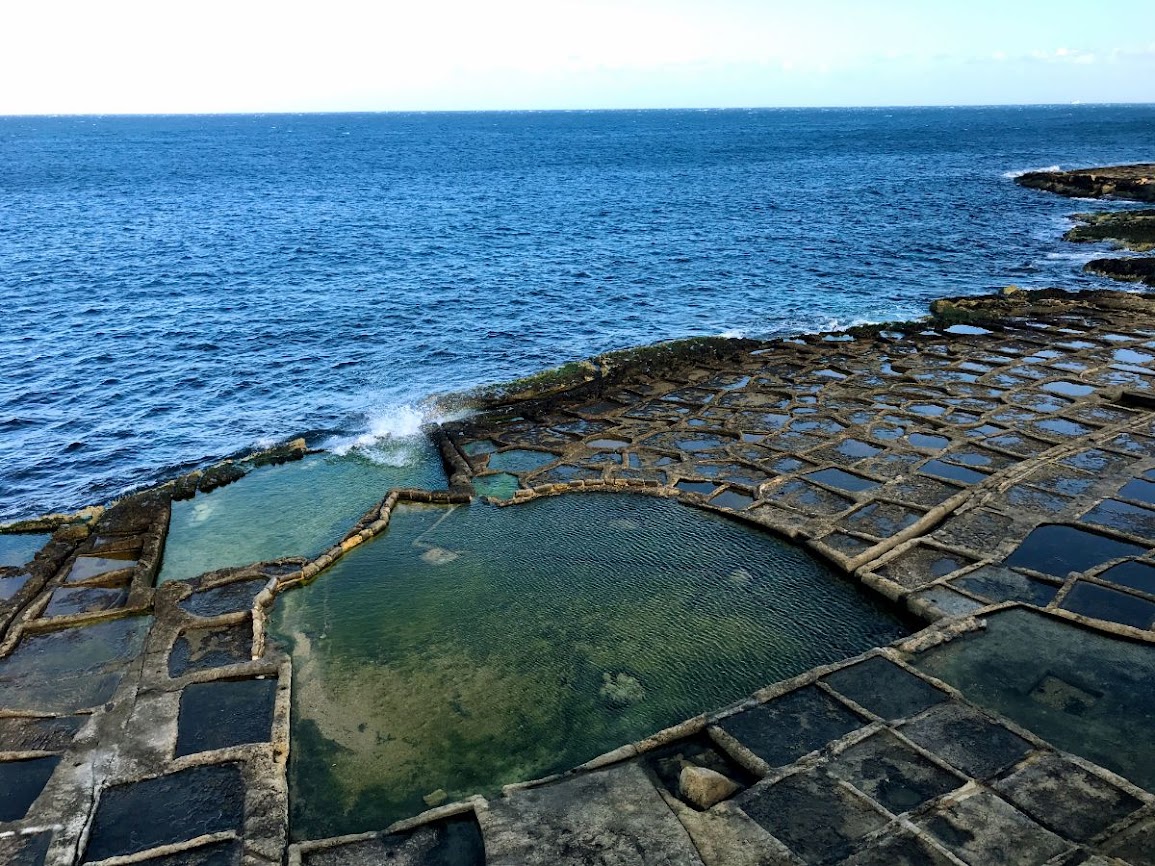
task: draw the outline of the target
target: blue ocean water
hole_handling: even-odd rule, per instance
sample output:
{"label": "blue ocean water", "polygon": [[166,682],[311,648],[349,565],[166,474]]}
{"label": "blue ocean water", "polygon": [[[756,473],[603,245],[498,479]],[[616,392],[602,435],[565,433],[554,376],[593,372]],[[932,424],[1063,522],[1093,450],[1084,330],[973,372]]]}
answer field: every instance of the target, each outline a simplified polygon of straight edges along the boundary
{"label": "blue ocean water", "polygon": [[1008,284],[1075,287],[1108,284],[1078,270],[1097,251],[1060,242],[1066,215],[1086,205],[1016,187],[1008,175],[1029,168],[1151,160],[1155,106],[134,117],[0,118],[0,519],[80,506],[264,442],[305,432],[316,446],[368,448],[416,429],[427,395],[519,376],[608,349],[697,334],[763,335],[919,315],[936,295],[985,292]]}

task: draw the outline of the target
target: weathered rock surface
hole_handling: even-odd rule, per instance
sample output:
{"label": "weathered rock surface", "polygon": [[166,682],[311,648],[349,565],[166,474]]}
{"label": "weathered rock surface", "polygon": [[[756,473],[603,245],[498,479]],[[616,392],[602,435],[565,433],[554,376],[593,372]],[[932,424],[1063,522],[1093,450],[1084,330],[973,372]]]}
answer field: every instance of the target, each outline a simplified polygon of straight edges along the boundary
{"label": "weathered rock surface", "polygon": [[1155,201],[1155,163],[1088,168],[1065,171],[1028,172],[1014,179],[1020,185],[1074,197],[1104,198],[1108,197],[1142,201]]}
{"label": "weathered rock surface", "polygon": [[486,844],[487,866],[558,866],[562,864],[598,864],[602,866],[701,866],[702,862],[687,833],[638,764],[626,764],[578,777],[566,783],[523,791],[495,803],[479,817]]}

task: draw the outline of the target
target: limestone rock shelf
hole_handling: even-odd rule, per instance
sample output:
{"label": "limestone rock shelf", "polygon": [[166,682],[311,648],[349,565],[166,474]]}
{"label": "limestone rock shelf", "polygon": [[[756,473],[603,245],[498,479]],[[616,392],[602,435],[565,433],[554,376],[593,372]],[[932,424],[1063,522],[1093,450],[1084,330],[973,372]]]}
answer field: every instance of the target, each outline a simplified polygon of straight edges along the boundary
{"label": "limestone rock shelf", "polygon": [[1114,197],[1138,201],[1155,202],[1155,163],[1149,163],[1077,169],[1065,171],[1051,171],[1029,172],[1014,178],[1019,185],[1073,197],[1100,198]]}

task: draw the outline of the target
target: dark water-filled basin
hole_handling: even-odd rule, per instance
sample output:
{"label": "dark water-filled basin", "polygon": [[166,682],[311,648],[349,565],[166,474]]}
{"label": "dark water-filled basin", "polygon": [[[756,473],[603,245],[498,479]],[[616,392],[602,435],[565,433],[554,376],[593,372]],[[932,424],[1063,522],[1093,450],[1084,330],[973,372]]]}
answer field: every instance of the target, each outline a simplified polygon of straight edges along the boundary
{"label": "dark water-filled basin", "polygon": [[440,790],[454,798],[564,769],[705,710],[736,700],[763,685],[895,639],[907,631],[901,622],[804,552],[739,524],[662,499],[621,495],[572,495],[505,509],[479,504],[451,509],[409,506],[396,511],[388,533],[356,549],[312,584],[279,598],[270,626],[294,654],[293,741],[290,769],[292,832],[297,839],[363,831],[426,808],[422,798]]}
{"label": "dark water-filled basin", "polygon": [[394,464],[377,462],[358,455],[313,454],[300,461],[257,469],[230,485],[173,505],[159,582],[187,579],[211,570],[290,556],[314,556],[339,540],[352,525],[394,487],[442,488],[447,483],[439,460],[429,443],[413,441],[390,456]]}
{"label": "dark water-filled basin", "polygon": [[1155,726],[1155,646],[1124,640],[1067,623],[1059,618],[1024,610],[1010,610],[987,616],[985,630],[943,644],[918,655],[913,662],[922,671],[942,679],[961,690],[972,701],[1007,716],[1063,750],[1073,752],[1118,773],[1149,790],[1155,791],[1155,743],[1150,735]]}

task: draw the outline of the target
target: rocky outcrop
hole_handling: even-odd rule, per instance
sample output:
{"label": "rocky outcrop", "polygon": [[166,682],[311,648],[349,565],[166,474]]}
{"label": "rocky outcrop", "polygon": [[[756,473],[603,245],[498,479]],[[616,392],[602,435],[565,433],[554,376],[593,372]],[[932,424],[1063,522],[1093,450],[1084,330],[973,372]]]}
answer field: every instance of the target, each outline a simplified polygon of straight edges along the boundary
{"label": "rocky outcrop", "polygon": [[1019,185],[1073,197],[1116,198],[1155,203],[1155,163],[1139,164],[1088,168],[1065,171],[1051,171],[1029,172],[1014,178]]}
{"label": "rocky outcrop", "polygon": [[1084,266],[1084,271],[1118,280],[1141,283],[1145,285],[1155,287],[1155,257],[1130,257],[1126,258],[1104,258],[1092,260]]}

